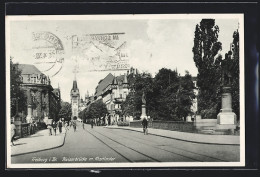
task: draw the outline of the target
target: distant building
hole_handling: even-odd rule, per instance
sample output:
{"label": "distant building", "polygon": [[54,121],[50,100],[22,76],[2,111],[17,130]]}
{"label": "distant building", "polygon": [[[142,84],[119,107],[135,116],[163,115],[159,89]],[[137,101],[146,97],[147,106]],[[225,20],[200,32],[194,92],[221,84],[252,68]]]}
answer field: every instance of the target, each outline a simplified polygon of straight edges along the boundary
{"label": "distant building", "polygon": [[34,65],[26,64],[19,64],[17,69],[21,70],[21,75],[22,83],[21,85],[22,89],[26,92],[27,96],[27,115],[26,120],[27,122],[38,121],[44,121],[44,119],[50,119],[57,120],[59,119],[58,115],[61,107],[61,96],[59,87],[54,89],[51,85],[51,82],[49,78],[40,71]]}
{"label": "distant building", "polygon": [[102,99],[102,100],[106,105],[108,111],[110,115],[110,120],[107,121],[111,122],[115,122],[119,120],[119,116],[116,111],[121,111],[121,104],[124,100],[125,102],[126,97],[129,93],[129,84],[127,79],[127,75],[121,75],[116,77],[109,73],[105,78],[101,80],[96,88],[95,96],[95,100]]}
{"label": "distant building", "polygon": [[91,97],[89,95],[88,90],[86,95],[85,93],[85,98],[83,99],[82,97],[80,100],[79,108],[79,112],[83,111],[86,107],[87,109],[87,107],[90,103],[91,101]]}
{"label": "distant building", "polygon": [[73,88],[72,86],[70,97],[71,95],[71,101],[72,111],[72,115],[71,119],[74,119],[72,118],[77,117],[78,119],[79,114],[80,98],[80,94],[79,90],[77,86],[77,82],[75,78],[73,82]]}

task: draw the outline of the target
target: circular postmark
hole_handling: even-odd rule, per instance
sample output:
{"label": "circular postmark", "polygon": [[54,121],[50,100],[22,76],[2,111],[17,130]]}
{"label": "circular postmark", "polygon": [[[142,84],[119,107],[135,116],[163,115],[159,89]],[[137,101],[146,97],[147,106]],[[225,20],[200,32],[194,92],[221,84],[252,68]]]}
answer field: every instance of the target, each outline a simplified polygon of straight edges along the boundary
{"label": "circular postmark", "polygon": [[62,68],[64,61],[64,49],[63,45],[61,41],[57,36],[50,32],[42,31],[38,32],[34,32],[32,33],[33,43],[32,51],[33,55],[33,59],[35,60],[34,65],[42,72],[51,77],[57,75]]}

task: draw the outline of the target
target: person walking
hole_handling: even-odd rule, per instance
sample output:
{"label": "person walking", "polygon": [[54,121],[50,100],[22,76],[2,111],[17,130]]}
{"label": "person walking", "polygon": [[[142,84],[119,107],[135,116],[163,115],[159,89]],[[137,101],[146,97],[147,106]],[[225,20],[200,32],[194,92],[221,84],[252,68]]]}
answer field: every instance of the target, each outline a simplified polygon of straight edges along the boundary
{"label": "person walking", "polygon": [[47,127],[49,130],[49,136],[53,135],[52,134],[52,124],[49,122],[48,121]]}
{"label": "person walking", "polygon": [[67,122],[66,120],[65,125],[65,129],[66,131],[69,130],[68,120]]}
{"label": "person walking", "polygon": [[83,129],[85,129],[84,126],[84,122],[82,120],[82,125]]}
{"label": "person walking", "polygon": [[13,146],[15,146],[14,142],[13,142],[15,137],[16,131],[16,126],[15,126],[13,121],[11,121],[11,142]]}
{"label": "person walking", "polygon": [[56,135],[57,124],[54,120],[52,126],[54,131],[55,137]]}
{"label": "person walking", "polygon": [[91,128],[93,129],[94,120],[92,118],[91,123]]}
{"label": "person walking", "polygon": [[145,119],[144,117],[142,122],[144,135],[147,135],[148,133],[148,128],[147,130],[148,122],[146,118]]}
{"label": "person walking", "polygon": [[60,135],[62,132],[62,123],[61,118],[58,123],[59,131]]}

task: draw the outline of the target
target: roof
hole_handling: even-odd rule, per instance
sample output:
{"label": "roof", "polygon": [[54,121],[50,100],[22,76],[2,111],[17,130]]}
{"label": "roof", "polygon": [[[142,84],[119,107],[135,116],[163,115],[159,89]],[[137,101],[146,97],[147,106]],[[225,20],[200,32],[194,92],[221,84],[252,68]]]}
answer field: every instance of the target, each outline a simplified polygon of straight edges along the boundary
{"label": "roof", "polygon": [[124,75],[121,75],[116,77],[117,81],[118,82],[123,83],[124,79]]}
{"label": "roof", "polygon": [[124,75],[124,79],[123,83],[128,83],[127,77],[128,76]]}
{"label": "roof", "polygon": [[78,90],[77,83],[76,79],[75,81],[74,79],[73,84],[72,90]]}
{"label": "roof", "polygon": [[60,89],[58,88],[54,88],[52,92],[57,96],[61,95],[60,94]]}
{"label": "roof", "polygon": [[[96,88],[96,91],[95,96],[97,96],[97,97],[101,95],[103,90],[109,85],[113,83],[115,77],[110,73],[102,80],[101,80]],[[121,76],[117,76],[115,82],[116,80],[116,84],[120,83],[118,82],[123,83],[124,79],[124,75],[119,75]]]}
{"label": "roof", "polygon": [[33,65],[29,64],[18,64],[18,69],[22,70],[21,71],[22,76],[23,75],[34,74],[42,74],[42,72],[37,68]]}
{"label": "roof", "polygon": [[98,96],[100,96],[102,93],[103,89],[105,89],[108,85],[112,83],[114,77],[110,72],[103,80],[99,82],[98,86],[96,87],[96,91],[95,95]]}
{"label": "roof", "polygon": [[113,85],[117,85],[118,83],[117,78],[115,76],[112,83]]}

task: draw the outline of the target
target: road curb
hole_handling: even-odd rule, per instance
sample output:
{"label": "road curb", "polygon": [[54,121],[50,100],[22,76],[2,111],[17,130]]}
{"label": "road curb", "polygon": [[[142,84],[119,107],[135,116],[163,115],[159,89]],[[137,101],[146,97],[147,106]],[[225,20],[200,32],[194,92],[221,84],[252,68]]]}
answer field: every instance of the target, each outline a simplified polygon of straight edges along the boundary
{"label": "road curb", "polygon": [[[236,146],[240,146],[240,144],[231,144],[225,143],[227,144],[221,143],[217,143],[203,142],[195,141],[187,140],[176,138],[171,137],[162,135],[154,134],[155,133],[150,133],[148,134],[153,135],[166,138],[173,139],[181,141],[195,143],[202,144],[217,145],[227,145]],[[114,129],[119,129],[133,131],[143,133],[142,131],[136,130],[126,128],[122,128],[118,127],[120,128],[110,127],[105,127],[103,128]]]}
{"label": "road curb", "polygon": [[11,155],[11,157],[13,157],[23,155],[34,153],[41,152],[43,151],[55,149],[61,147],[65,144],[65,140],[67,132],[66,130],[63,140],[63,143],[61,145],[49,148],[42,149],[29,152],[22,153],[16,154]]}

